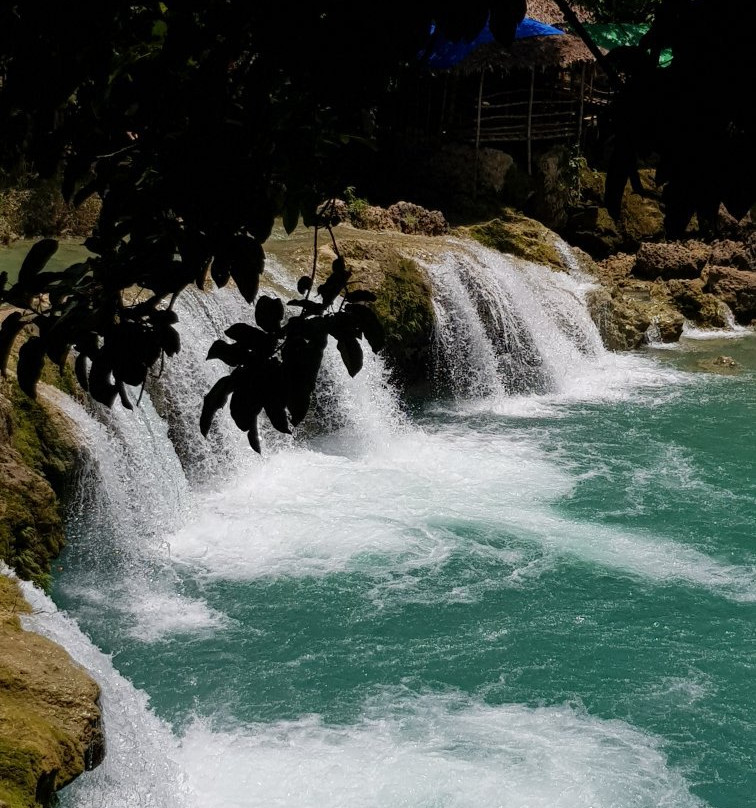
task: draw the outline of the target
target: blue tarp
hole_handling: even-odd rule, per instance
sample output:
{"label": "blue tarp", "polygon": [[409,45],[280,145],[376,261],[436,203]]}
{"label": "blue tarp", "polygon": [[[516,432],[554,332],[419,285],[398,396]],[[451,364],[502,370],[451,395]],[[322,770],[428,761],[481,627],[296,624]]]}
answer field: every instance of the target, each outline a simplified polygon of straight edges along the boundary
{"label": "blue tarp", "polygon": [[[422,55],[427,66],[432,69],[448,69],[458,64],[479,47],[494,41],[494,38],[487,23],[478,35],[471,41],[463,41],[453,42],[439,36],[434,42],[431,50]],[[564,31],[531,18],[526,17],[519,25],[515,34],[515,40],[539,36],[563,35]]]}

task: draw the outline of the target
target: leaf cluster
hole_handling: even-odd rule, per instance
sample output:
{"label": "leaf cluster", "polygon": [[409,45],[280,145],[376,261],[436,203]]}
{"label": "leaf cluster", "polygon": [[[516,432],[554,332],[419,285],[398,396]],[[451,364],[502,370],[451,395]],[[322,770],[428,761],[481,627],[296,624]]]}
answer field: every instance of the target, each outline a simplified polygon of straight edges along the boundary
{"label": "leaf cluster", "polygon": [[[0,284],[0,301],[17,307],[0,329],[0,358],[4,363],[16,338],[22,338],[17,374],[24,390],[33,396],[45,357],[60,364],[74,350],[77,380],[99,402],[132,405],[126,388],[140,385],[180,348],[173,302],[189,286],[233,282],[248,303],[257,301],[255,329],[234,328],[226,347],[212,346],[211,355],[234,368],[206,401],[203,423],[230,397],[232,414],[257,449],[256,418],[263,411],[282,432],[306,414],[326,339],[334,338],[350,374],[362,366],[362,336],[377,350],[382,338],[364,292],[350,288],[350,273],[339,257],[329,277],[316,289],[301,283],[299,301],[257,300],[265,243],[279,215],[290,232],[301,219],[307,227],[329,224],[318,217],[318,204],[347,184],[340,175],[344,152],[365,140],[362,111],[380,101],[395,78],[427,44],[432,21],[452,38],[478,32],[494,5],[474,0],[461,13],[436,2],[384,3],[374,7],[329,1],[305,5],[292,14],[288,5],[237,0],[115,0],[98,4],[51,4],[44,0],[25,0],[0,6],[0,169],[30,164],[41,176],[59,176],[64,198],[77,206],[94,194],[102,200],[100,218],[86,245],[93,257],[56,272],[46,268],[56,242],[46,239],[29,252],[16,285]],[[525,10],[524,0],[496,3],[495,28],[510,39]]]}

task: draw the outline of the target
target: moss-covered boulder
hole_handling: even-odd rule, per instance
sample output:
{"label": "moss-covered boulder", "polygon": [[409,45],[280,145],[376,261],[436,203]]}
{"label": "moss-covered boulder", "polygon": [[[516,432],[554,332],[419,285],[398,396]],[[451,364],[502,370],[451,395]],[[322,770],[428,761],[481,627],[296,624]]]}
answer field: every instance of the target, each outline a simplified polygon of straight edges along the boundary
{"label": "moss-covered boulder", "polygon": [[61,551],[64,539],[62,498],[65,494],[68,482],[75,469],[79,454],[78,444],[68,420],[41,396],[34,401],[21,392],[13,378],[0,380],[0,559],[13,568],[21,578],[28,579],[45,588],[49,583],[50,563]]}
{"label": "moss-covered boulder", "polygon": [[555,246],[557,236],[544,225],[513,210],[503,210],[499,217],[488,222],[458,229],[459,234],[474,239],[485,246],[503,253],[511,254],[529,261],[562,270],[567,269],[564,257]]}
{"label": "moss-covered boulder", "polygon": [[0,573],[0,804],[6,808],[34,808],[54,805],[56,792],[84,771],[98,765],[104,754],[104,741],[98,704],[99,688],[87,673],[73,661],[63,649],[45,638],[22,629],[18,615],[30,611],[15,581]]}
{"label": "moss-covered boulder", "polygon": [[432,302],[432,289],[424,271],[400,250],[389,244],[356,240],[342,240],[341,248],[350,268],[363,285],[375,292],[377,299],[372,306],[382,323],[386,334],[385,355],[398,383],[407,388],[422,386],[427,380],[432,344],[435,317]]}

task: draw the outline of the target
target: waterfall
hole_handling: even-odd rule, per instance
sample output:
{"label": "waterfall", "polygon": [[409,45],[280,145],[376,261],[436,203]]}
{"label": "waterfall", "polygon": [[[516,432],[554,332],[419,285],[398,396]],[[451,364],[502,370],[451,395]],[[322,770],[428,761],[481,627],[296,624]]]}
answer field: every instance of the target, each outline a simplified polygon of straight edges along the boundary
{"label": "waterfall", "polygon": [[[261,419],[264,457],[253,453],[225,410],[218,413],[207,441],[198,432],[202,396],[227,367],[204,356],[232,322],[252,321],[252,311],[231,288],[205,294],[192,288],[177,301],[182,349],[151,382],[135,412],[84,405],[55,392],[56,402],[77,425],[86,455],[68,522],[69,543],[54,592],[61,611],[35,589],[24,587],[35,611],[31,626],[60,642],[100,681],[108,746],[106,762],[63,792],[63,805],[180,808],[221,805],[488,806],[502,802],[575,808],[596,804],[698,806],[652,733],[573,704],[507,691],[502,677],[488,696],[485,666],[491,648],[504,672],[510,656],[531,645],[497,647],[527,628],[540,577],[556,586],[575,558],[585,576],[595,567],[652,586],[679,583],[739,598],[752,595],[753,578],[676,541],[574,518],[556,509],[576,487],[576,472],[544,451],[540,436],[510,431],[507,419],[436,418],[424,411],[418,426],[403,412],[381,357],[366,349],[363,371],[351,379],[334,344],[327,348],[311,414],[292,436],[279,435]],[[561,273],[453,238],[417,259],[431,279],[436,322],[435,368],[439,395],[495,410],[503,402],[634,392],[639,380],[663,386],[667,378],[656,366],[605,352],[583,299],[591,284],[575,266]],[[263,276],[269,292],[290,294],[294,274],[273,257]],[[583,607],[553,623],[556,627],[583,627]],[[85,635],[65,612],[68,607],[86,629]],[[467,681],[481,667],[481,685]]]}
{"label": "waterfall", "polygon": [[560,272],[507,255],[503,255],[469,242],[457,242],[438,261],[424,264],[433,284],[437,328],[436,367],[440,380],[459,396],[474,398],[493,395],[539,394],[563,391],[569,376],[592,364],[605,353],[597,330],[590,318],[583,298],[590,284],[575,272]]}

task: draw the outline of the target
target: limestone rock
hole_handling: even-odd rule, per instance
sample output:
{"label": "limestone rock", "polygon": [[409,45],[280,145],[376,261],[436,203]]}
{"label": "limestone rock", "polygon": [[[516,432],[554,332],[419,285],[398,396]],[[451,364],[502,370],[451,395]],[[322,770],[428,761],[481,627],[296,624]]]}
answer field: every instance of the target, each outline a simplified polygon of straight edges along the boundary
{"label": "limestone rock", "polygon": [[717,373],[727,375],[731,375],[742,371],[742,366],[736,360],[729,356],[721,355],[717,357],[702,359],[697,362],[697,366],[702,370],[713,373]]}
{"label": "limestone rock", "polygon": [[705,290],[724,301],[732,311],[737,322],[744,325],[750,325],[756,318],[756,272],[743,270],[730,267],[712,266],[707,268],[705,279]]}
{"label": "limestone rock", "polygon": [[618,351],[635,349],[650,341],[675,342],[679,340],[684,323],[684,318],[677,310],[664,300],[663,295],[653,295],[648,288],[631,289],[615,287],[611,291],[602,288],[589,293],[588,300],[589,310],[605,345],[609,350]]}
{"label": "limestone rock", "polygon": [[703,328],[725,328],[727,324],[727,312],[721,301],[713,295],[708,293],[704,290],[704,283],[700,279],[686,280],[673,279],[667,282],[667,288],[671,299],[676,307],[686,319]]}
{"label": "limestone rock", "polygon": [[643,243],[638,251],[632,273],[637,277],[649,280],[660,278],[665,281],[674,278],[691,279],[699,277],[709,257],[709,248],[701,242],[690,241],[688,242],[650,243]]}
{"label": "limestone rock", "polygon": [[98,703],[99,688],[87,673],[73,661],[61,647],[36,634],[22,630],[18,615],[29,610],[15,581],[0,574],[0,803],[15,808],[31,808],[54,805],[55,792],[86,770],[98,766],[104,755],[104,740]]}
{"label": "limestone rock", "polygon": [[381,231],[396,231],[400,229],[396,221],[386,209],[378,206],[366,205],[350,206],[348,221],[354,226],[361,229]]}
{"label": "limestone rock", "polygon": [[62,415],[42,400],[34,401],[24,395],[12,379],[0,381],[0,558],[13,567],[20,576],[43,586],[47,585],[51,560],[58,555],[63,545],[63,527],[61,509],[57,496],[62,492],[77,460],[78,448],[70,426]]}
{"label": "limestone rock", "polygon": [[503,210],[500,217],[486,223],[458,229],[460,233],[478,241],[487,247],[537,263],[563,270],[568,268],[563,255],[554,247],[557,236],[542,224],[512,210]]}
{"label": "limestone rock", "polygon": [[726,240],[714,241],[711,247],[709,259],[711,265],[732,267],[745,270],[756,269],[756,262],[753,255],[749,254],[748,244],[740,241]]}
{"label": "limestone rock", "polygon": [[399,230],[404,233],[415,235],[422,235],[435,236],[449,233],[449,225],[442,213],[438,210],[432,211],[412,203],[400,201],[390,206],[387,212]]}

